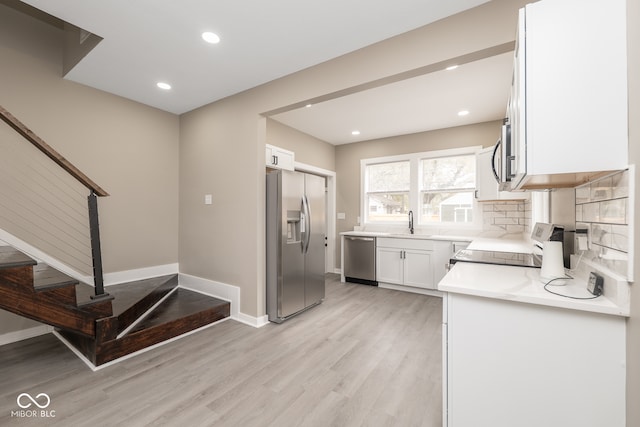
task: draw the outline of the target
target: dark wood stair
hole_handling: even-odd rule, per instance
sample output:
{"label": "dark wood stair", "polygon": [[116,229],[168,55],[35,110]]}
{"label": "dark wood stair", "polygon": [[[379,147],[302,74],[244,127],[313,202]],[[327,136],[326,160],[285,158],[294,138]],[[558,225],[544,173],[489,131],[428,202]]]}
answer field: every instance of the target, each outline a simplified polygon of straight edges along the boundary
{"label": "dark wood stair", "polygon": [[96,332],[95,323],[98,318],[112,315],[111,298],[89,301],[79,305],[74,291],[78,281],[43,264],[38,264],[35,260],[8,246],[0,246],[0,308],[53,326],[70,330],[88,337],[94,337]]}
{"label": "dark wood stair", "polygon": [[94,288],[78,281],[44,264],[40,264],[13,248],[0,246],[0,308],[57,327],[59,334],[97,366],[151,346],[223,319],[230,316],[230,306],[229,302],[178,287],[178,275],[162,276],[108,287],[109,297],[96,300],[92,299]]}

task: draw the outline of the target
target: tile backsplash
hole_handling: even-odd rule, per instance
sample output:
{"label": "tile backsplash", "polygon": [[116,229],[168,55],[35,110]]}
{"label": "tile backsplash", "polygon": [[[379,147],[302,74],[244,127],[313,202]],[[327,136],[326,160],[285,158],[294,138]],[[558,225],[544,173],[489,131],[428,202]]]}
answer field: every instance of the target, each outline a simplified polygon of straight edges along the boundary
{"label": "tile backsplash", "polygon": [[514,201],[504,201],[482,202],[483,218],[483,231],[503,231],[509,233],[530,233],[531,221],[532,216],[531,203],[529,200],[518,200]]}
{"label": "tile backsplash", "polygon": [[628,268],[629,256],[630,226],[631,220],[629,182],[630,172],[627,170],[579,187],[575,188],[576,230],[587,229],[591,237],[589,250],[585,251],[584,257],[617,273],[627,277],[629,273]]}

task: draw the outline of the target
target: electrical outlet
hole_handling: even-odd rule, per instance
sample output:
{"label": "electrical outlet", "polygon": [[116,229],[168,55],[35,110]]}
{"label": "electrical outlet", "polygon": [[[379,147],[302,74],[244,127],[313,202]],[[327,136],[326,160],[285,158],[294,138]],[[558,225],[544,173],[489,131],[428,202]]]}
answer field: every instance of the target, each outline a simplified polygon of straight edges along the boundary
{"label": "electrical outlet", "polygon": [[577,229],[575,232],[575,248],[580,251],[585,251],[589,249],[589,229]]}
{"label": "electrical outlet", "polygon": [[577,249],[581,251],[589,250],[588,249],[588,240],[587,235],[578,235],[577,237],[576,235],[577,245]]}

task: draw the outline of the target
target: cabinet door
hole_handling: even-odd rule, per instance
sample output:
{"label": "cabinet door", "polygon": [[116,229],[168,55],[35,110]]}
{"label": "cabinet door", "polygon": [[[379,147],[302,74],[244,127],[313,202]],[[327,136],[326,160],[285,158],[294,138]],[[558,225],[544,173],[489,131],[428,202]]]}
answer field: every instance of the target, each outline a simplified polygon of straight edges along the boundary
{"label": "cabinet door", "polygon": [[275,159],[273,151],[273,147],[269,146],[271,145],[266,145],[265,159],[265,163],[267,167],[273,167],[275,164]]}
{"label": "cabinet door", "polygon": [[287,170],[294,171],[295,167],[294,166],[294,153],[290,151],[286,150],[267,144],[266,145],[265,161],[267,167]]}
{"label": "cabinet door", "polygon": [[294,171],[294,153],[292,152],[280,149],[276,149],[275,154],[278,168]]}
{"label": "cabinet door", "polygon": [[435,289],[434,283],[433,270],[431,263],[431,252],[427,251],[413,250],[404,250],[404,285],[430,289]]}
{"label": "cabinet door", "polygon": [[526,153],[526,129],[525,122],[526,118],[525,89],[525,19],[525,13],[523,8],[519,12],[519,21],[514,54],[514,62],[511,91],[511,100],[509,104],[509,117],[511,125],[511,152],[515,157],[515,161],[509,160],[512,177],[512,188],[517,188],[523,179],[526,173],[527,162]]}
{"label": "cabinet door", "polygon": [[381,282],[395,284],[403,284],[403,249],[378,247],[377,250],[376,277],[376,281]]}

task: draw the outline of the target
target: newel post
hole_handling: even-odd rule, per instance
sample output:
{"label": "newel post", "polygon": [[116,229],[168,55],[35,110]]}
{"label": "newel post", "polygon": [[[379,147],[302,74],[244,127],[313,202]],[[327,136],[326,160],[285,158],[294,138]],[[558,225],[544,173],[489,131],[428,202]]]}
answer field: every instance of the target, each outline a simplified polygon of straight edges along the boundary
{"label": "newel post", "polygon": [[92,257],[93,261],[93,271],[94,275],[95,295],[91,297],[94,299],[108,296],[104,290],[103,272],[102,263],[100,239],[98,215],[97,195],[92,191],[88,197],[88,207],[90,231]]}

